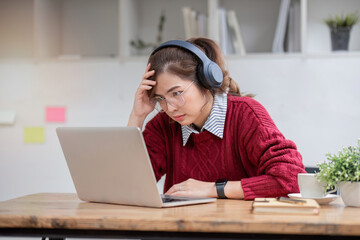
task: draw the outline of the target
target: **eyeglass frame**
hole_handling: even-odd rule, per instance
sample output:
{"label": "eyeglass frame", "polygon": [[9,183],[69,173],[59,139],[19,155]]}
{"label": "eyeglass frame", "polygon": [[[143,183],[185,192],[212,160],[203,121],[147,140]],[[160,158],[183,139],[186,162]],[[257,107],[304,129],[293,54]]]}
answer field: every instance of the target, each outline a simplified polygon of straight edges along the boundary
{"label": "eyeglass frame", "polygon": [[[157,109],[159,111],[167,111],[168,109],[168,105],[169,103],[172,107],[177,108],[184,106],[186,102],[183,95],[193,84],[196,81],[192,81],[188,86],[186,86],[184,90],[180,91],[173,91],[169,93],[181,92],[176,97],[180,96],[180,100],[181,98],[183,103],[179,105],[173,104],[175,103],[170,100],[170,102],[166,97],[158,96],[152,98],[153,104],[154,102],[155,108],[158,103],[161,109]],[[158,99],[162,99],[160,100],[166,103],[164,106],[166,106],[166,109],[163,108],[162,105]]]}

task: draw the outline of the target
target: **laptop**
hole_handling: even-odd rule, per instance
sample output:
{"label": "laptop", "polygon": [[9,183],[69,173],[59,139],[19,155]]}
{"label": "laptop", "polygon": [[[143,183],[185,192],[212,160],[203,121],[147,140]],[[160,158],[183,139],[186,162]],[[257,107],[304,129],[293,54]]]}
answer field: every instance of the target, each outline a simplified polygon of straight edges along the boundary
{"label": "laptop", "polygon": [[155,177],[141,130],[136,127],[59,127],[56,130],[68,167],[78,196],[80,200],[93,202],[119,204],[132,205],[158,208],[214,202],[217,198],[204,198],[182,197],[159,194]]}

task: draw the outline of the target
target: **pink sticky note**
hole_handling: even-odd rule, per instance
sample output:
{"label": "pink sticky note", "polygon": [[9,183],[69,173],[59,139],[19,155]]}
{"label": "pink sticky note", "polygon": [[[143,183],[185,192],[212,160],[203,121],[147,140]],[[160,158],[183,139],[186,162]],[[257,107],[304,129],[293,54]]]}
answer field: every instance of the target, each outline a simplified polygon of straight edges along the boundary
{"label": "pink sticky note", "polygon": [[46,107],[46,122],[61,122],[61,123],[65,122],[65,118],[66,108],[64,107]]}

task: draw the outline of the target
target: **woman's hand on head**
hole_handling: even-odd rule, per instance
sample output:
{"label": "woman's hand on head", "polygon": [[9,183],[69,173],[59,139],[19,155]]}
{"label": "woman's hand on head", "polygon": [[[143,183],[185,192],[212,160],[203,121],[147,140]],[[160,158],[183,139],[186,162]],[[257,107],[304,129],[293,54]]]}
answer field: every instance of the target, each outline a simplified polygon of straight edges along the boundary
{"label": "woman's hand on head", "polygon": [[216,198],[217,194],[215,184],[214,182],[207,182],[199,181],[191,178],[187,180],[178,184],[173,185],[165,194],[168,195],[181,196],[202,197],[212,197]]}
{"label": "woman's hand on head", "polygon": [[147,115],[152,111],[154,110],[154,105],[150,100],[149,96],[148,95],[148,91],[152,89],[156,83],[156,81],[150,80],[149,79],[150,77],[154,75],[155,71],[153,70],[150,71],[150,62],[147,66],[141,82],[137,90],[135,95],[135,99],[133,109],[135,115],[140,116]]}
{"label": "woman's hand on head", "polygon": [[129,119],[128,126],[137,126],[141,128],[142,128],[142,126],[143,122],[148,114],[154,110],[154,105],[148,95],[148,91],[152,89],[156,84],[156,81],[150,80],[149,79],[150,77],[154,75],[155,71],[153,70],[150,71],[150,62],[147,66],[141,82],[135,94],[135,97],[132,111]]}

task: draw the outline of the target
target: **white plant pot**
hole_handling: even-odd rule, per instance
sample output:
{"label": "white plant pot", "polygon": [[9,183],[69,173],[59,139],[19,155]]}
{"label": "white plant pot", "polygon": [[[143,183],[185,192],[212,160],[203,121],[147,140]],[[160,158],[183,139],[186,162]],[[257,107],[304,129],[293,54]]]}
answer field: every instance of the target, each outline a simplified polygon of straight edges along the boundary
{"label": "white plant pot", "polygon": [[339,185],[340,195],[346,206],[359,207],[360,207],[360,182],[341,182]]}

